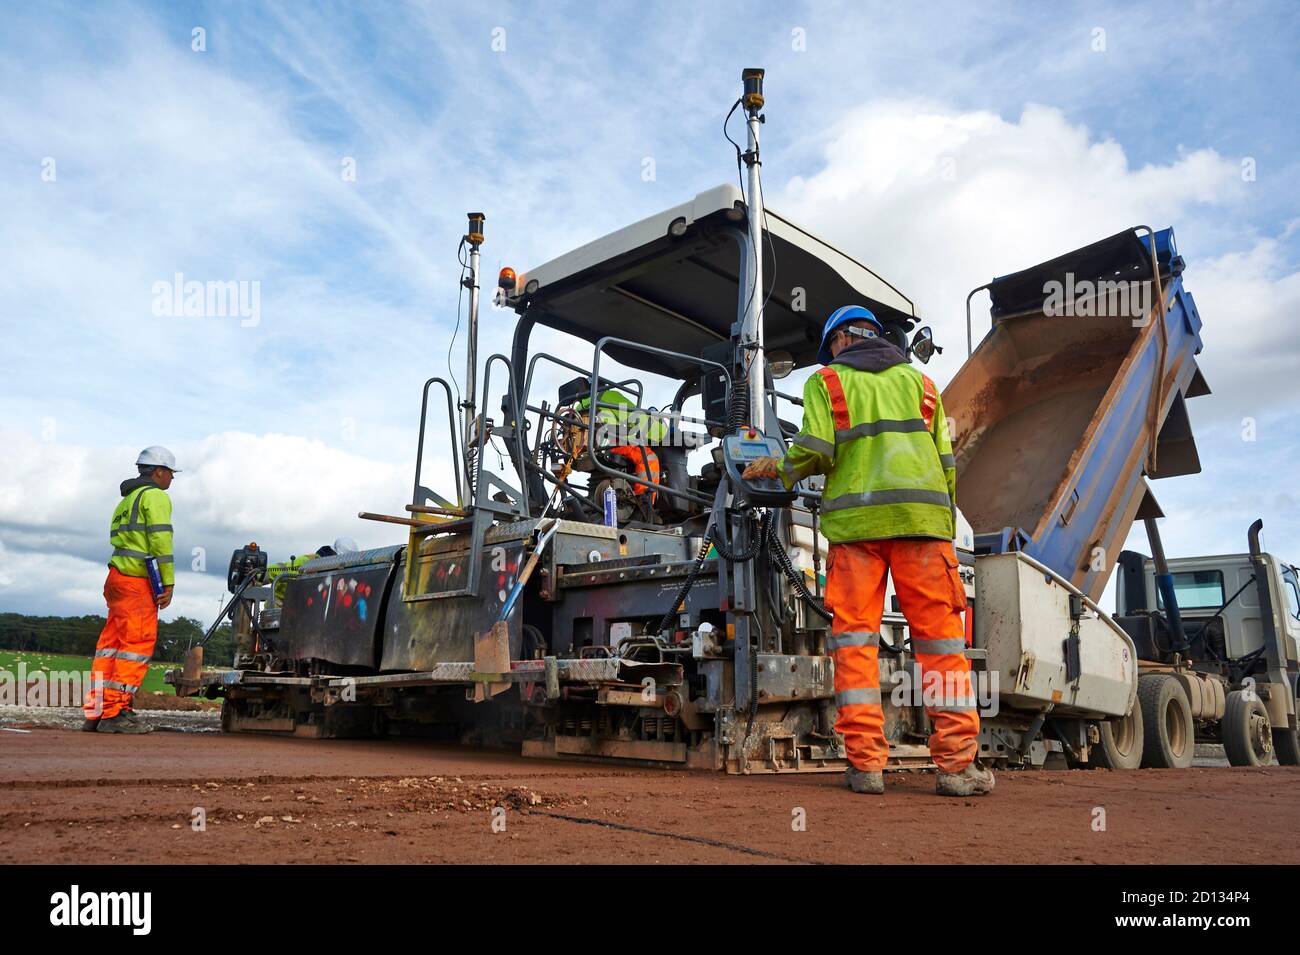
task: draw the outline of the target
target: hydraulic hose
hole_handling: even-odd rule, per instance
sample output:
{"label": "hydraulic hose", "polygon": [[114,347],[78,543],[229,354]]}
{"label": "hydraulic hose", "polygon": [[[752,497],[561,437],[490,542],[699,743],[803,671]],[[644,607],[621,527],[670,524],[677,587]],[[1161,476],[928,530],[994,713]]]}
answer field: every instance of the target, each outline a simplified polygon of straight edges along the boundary
{"label": "hydraulic hose", "polygon": [[759,533],[751,544],[741,552],[731,552],[721,540],[714,524],[710,524],[694,564],[678,591],[670,608],[661,619],[654,632],[658,633],[668,629],[702,571],[710,546],[716,547],[720,556],[731,564],[748,562],[763,550],[782,573],[809,608],[825,621],[831,622],[833,616],[808,588],[779,539],[776,529],[775,511],[768,510],[761,520]]}
{"label": "hydraulic hose", "polygon": [[834,617],[808,589],[801,575],[793,565],[789,555],[780,541],[773,521],[768,524],[765,542],[769,558],[774,562],[812,611],[829,623]]}
{"label": "hydraulic hose", "polygon": [[741,552],[731,552],[723,542],[717,532],[716,524],[711,524],[709,533],[715,546],[722,557],[730,563],[743,563],[755,558],[763,547],[774,518],[773,512],[767,511],[761,519],[759,533],[747,548]]}
{"label": "hydraulic hose", "polygon": [[[833,616],[807,587],[802,576],[793,565],[788,554],[778,538],[773,523],[767,541],[767,549],[769,557],[778,567],[810,609],[829,624],[833,620]],[[880,648],[889,653],[897,655],[903,652],[902,648],[896,647],[882,637],[879,643]]]}
{"label": "hydraulic hose", "polygon": [[702,571],[711,546],[716,548],[720,556],[731,564],[747,562],[757,556],[765,541],[765,530],[771,521],[770,513],[763,517],[760,532],[751,545],[739,553],[730,551],[722,541],[714,523],[710,523],[694,564],[683,581],[670,608],[661,619],[653,632],[660,633],[669,628]]}
{"label": "hydraulic hose", "polygon": [[698,577],[701,573],[712,543],[711,531],[706,534],[693,566],[682,583],[676,595],[670,608],[661,619],[653,632],[656,634],[661,633],[672,625],[672,621],[680,609]]}

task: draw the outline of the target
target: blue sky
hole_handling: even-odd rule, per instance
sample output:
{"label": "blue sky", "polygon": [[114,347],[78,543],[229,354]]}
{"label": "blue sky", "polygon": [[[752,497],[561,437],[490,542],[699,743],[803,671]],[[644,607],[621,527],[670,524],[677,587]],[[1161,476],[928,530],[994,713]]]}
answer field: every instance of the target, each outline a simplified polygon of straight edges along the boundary
{"label": "blue sky", "polygon": [[[135,453],[147,443],[173,446],[188,469],[175,486],[179,550],[205,549],[212,573],[183,572],[174,612],[210,616],[229,548],[255,536],[278,554],[308,549],[345,532],[375,545],[396,539],[389,530],[356,521],[357,510],[398,510],[409,486],[421,381],[442,371],[457,305],[455,248],[470,208],[488,213],[484,266],[527,268],[734,176],[733,157],[719,130],[745,65],[768,69],[764,188],[771,205],[876,269],[912,297],[949,350],[932,368],[942,384],[960,361],[965,290],[1138,222],[1175,226],[1206,327],[1203,368],[1216,394],[1192,403],[1205,473],[1158,484],[1170,553],[1242,549],[1246,524],[1263,515],[1269,545],[1296,560],[1300,553],[1294,475],[1300,428],[1283,410],[1300,395],[1300,345],[1291,323],[1300,303],[1300,134],[1290,99],[1300,87],[1300,15],[1291,4],[606,4],[41,4],[5,4],[0,49],[0,307],[10,367],[0,384],[3,438],[15,451],[0,479],[0,610],[98,612],[105,524]],[[193,280],[259,282],[260,320],[153,315],[153,286],[180,273]],[[502,348],[511,314],[486,308],[483,353]],[[1241,441],[1243,418],[1257,420],[1258,440]],[[937,162],[955,163],[953,182],[934,175]]]}

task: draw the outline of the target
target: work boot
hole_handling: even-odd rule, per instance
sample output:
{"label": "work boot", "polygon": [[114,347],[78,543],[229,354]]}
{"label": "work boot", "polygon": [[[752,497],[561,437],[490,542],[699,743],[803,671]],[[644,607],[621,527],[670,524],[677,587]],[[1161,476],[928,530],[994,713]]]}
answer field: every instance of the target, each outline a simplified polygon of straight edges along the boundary
{"label": "work boot", "polygon": [[992,792],[995,786],[995,781],[993,773],[979,765],[977,761],[973,761],[957,773],[949,773],[941,771],[937,774],[936,790],[939,795],[959,797],[985,795]]}
{"label": "work boot", "polygon": [[153,727],[131,718],[127,713],[123,712],[111,718],[104,718],[99,721],[98,732],[129,734],[145,734],[153,732]]}
{"label": "work boot", "polygon": [[97,732],[100,721],[100,718],[86,718],[83,723],[81,730],[85,732]]}
{"label": "work boot", "polygon": [[850,765],[846,770],[846,782],[849,788],[855,793],[877,795],[883,794],[884,790],[883,773],[879,771],[864,771]]}

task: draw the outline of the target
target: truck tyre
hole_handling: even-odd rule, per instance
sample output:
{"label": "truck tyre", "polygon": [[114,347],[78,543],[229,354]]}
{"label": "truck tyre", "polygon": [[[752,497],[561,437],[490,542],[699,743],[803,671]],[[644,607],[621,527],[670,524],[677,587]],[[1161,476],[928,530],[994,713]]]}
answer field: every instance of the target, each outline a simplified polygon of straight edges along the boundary
{"label": "truck tyre", "polygon": [[1221,724],[1225,755],[1232,766],[1254,766],[1267,765],[1272,762],[1273,750],[1272,728],[1265,707],[1255,694],[1239,690],[1228,693],[1225,715]]}
{"label": "truck tyre", "polygon": [[1091,757],[1094,766],[1116,770],[1132,770],[1141,767],[1144,748],[1144,728],[1141,704],[1136,700],[1128,716],[1098,723],[1099,741],[1092,749]]}
{"label": "truck tyre", "polygon": [[1300,766],[1300,733],[1285,727],[1280,729],[1274,728],[1272,732],[1274,750],[1279,764],[1285,766]]}
{"label": "truck tyre", "polygon": [[[1286,766],[1295,766],[1300,765],[1300,733],[1287,727],[1275,728],[1273,730],[1273,739],[1274,747],[1279,764]],[[1297,685],[1297,712],[1300,713],[1300,681]]]}
{"label": "truck tyre", "polygon": [[1138,703],[1141,707],[1144,732],[1141,766],[1149,768],[1188,768],[1192,765],[1195,747],[1194,728],[1189,701],[1180,681],[1171,674],[1156,673],[1141,676],[1138,685]]}

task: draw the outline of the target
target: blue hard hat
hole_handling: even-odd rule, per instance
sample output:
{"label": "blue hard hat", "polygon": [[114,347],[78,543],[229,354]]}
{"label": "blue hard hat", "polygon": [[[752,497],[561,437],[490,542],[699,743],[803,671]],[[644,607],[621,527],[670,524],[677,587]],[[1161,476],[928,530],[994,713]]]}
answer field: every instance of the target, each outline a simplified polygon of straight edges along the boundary
{"label": "blue hard hat", "polygon": [[829,343],[836,329],[845,324],[855,320],[872,322],[883,335],[884,329],[883,323],[869,310],[861,306],[852,305],[838,308],[830,315],[825,324],[818,354],[818,361],[824,365],[829,365],[833,359],[829,349]]}

